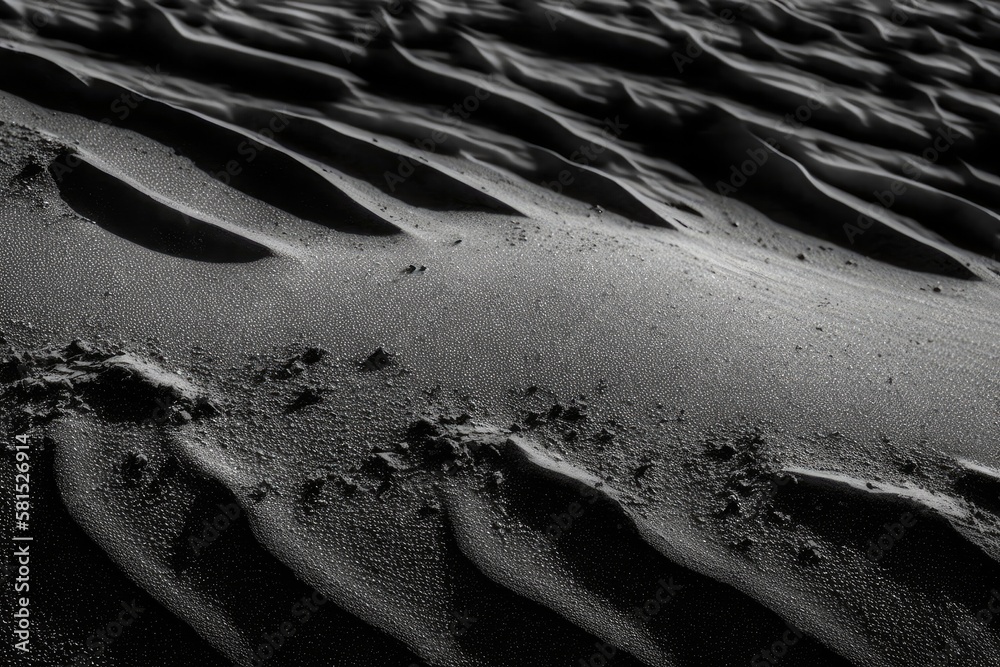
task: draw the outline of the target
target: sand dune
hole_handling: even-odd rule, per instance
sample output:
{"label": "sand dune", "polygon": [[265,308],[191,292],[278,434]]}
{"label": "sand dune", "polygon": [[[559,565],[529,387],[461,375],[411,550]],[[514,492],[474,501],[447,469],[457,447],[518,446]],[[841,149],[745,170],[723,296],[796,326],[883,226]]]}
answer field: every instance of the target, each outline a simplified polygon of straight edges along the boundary
{"label": "sand dune", "polygon": [[[296,2],[151,0],[0,1],[0,267],[0,417],[9,440],[26,433],[32,446],[32,652],[13,651],[15,665],[716,665],[999,665],[1000,442],[1000,177],[995,166],[1000,17],[991,2],[632,2]],[[137,617],[117,637],[105,632],[123,608]],[[14,445],[3,456],[5,478],[14,479]]]}

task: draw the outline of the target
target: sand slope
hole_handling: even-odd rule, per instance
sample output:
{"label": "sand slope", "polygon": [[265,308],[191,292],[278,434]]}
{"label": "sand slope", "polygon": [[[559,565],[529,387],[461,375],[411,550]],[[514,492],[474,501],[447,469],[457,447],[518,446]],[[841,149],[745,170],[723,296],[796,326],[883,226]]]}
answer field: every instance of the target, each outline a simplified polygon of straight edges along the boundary
{"label": "sand slope", "polygon": [[7,434],[30,432],[37,445],[39,578],[37,644],[28,664],[66,664],[133,590],[152,610],[94,659],[101,664],[361,665],[999,665],[1000,636],[989,608],[998,580],[1000,402],[997,183],[992,162],[995,21],[988,4],[923,4],[901,19],[892,7],[774,3],[752,8],[692,3],[552,5],[412,3],[403,8],[293,3],[69,3],[59,12],[12,0],[0,4],[0,215],[3,276],[0,414]]}

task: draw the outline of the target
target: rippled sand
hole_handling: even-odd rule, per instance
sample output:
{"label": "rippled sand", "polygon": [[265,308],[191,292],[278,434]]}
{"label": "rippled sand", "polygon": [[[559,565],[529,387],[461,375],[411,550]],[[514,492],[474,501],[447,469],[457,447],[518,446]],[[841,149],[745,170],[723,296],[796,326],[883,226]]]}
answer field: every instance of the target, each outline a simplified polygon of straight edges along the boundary
{"label": "rippled sand", "polygon": [[[988,2],[466,2],[59,2],[0,1],[0,263],[2,267],[0,413],[6,433],[32,435],[33,653],[15,655],[15,665],[471,665],[1000,665],[1000,389],[1000,172],[996,172],[999,9]],[[144,610],[117,638],[99,635],[130,601]]]}

